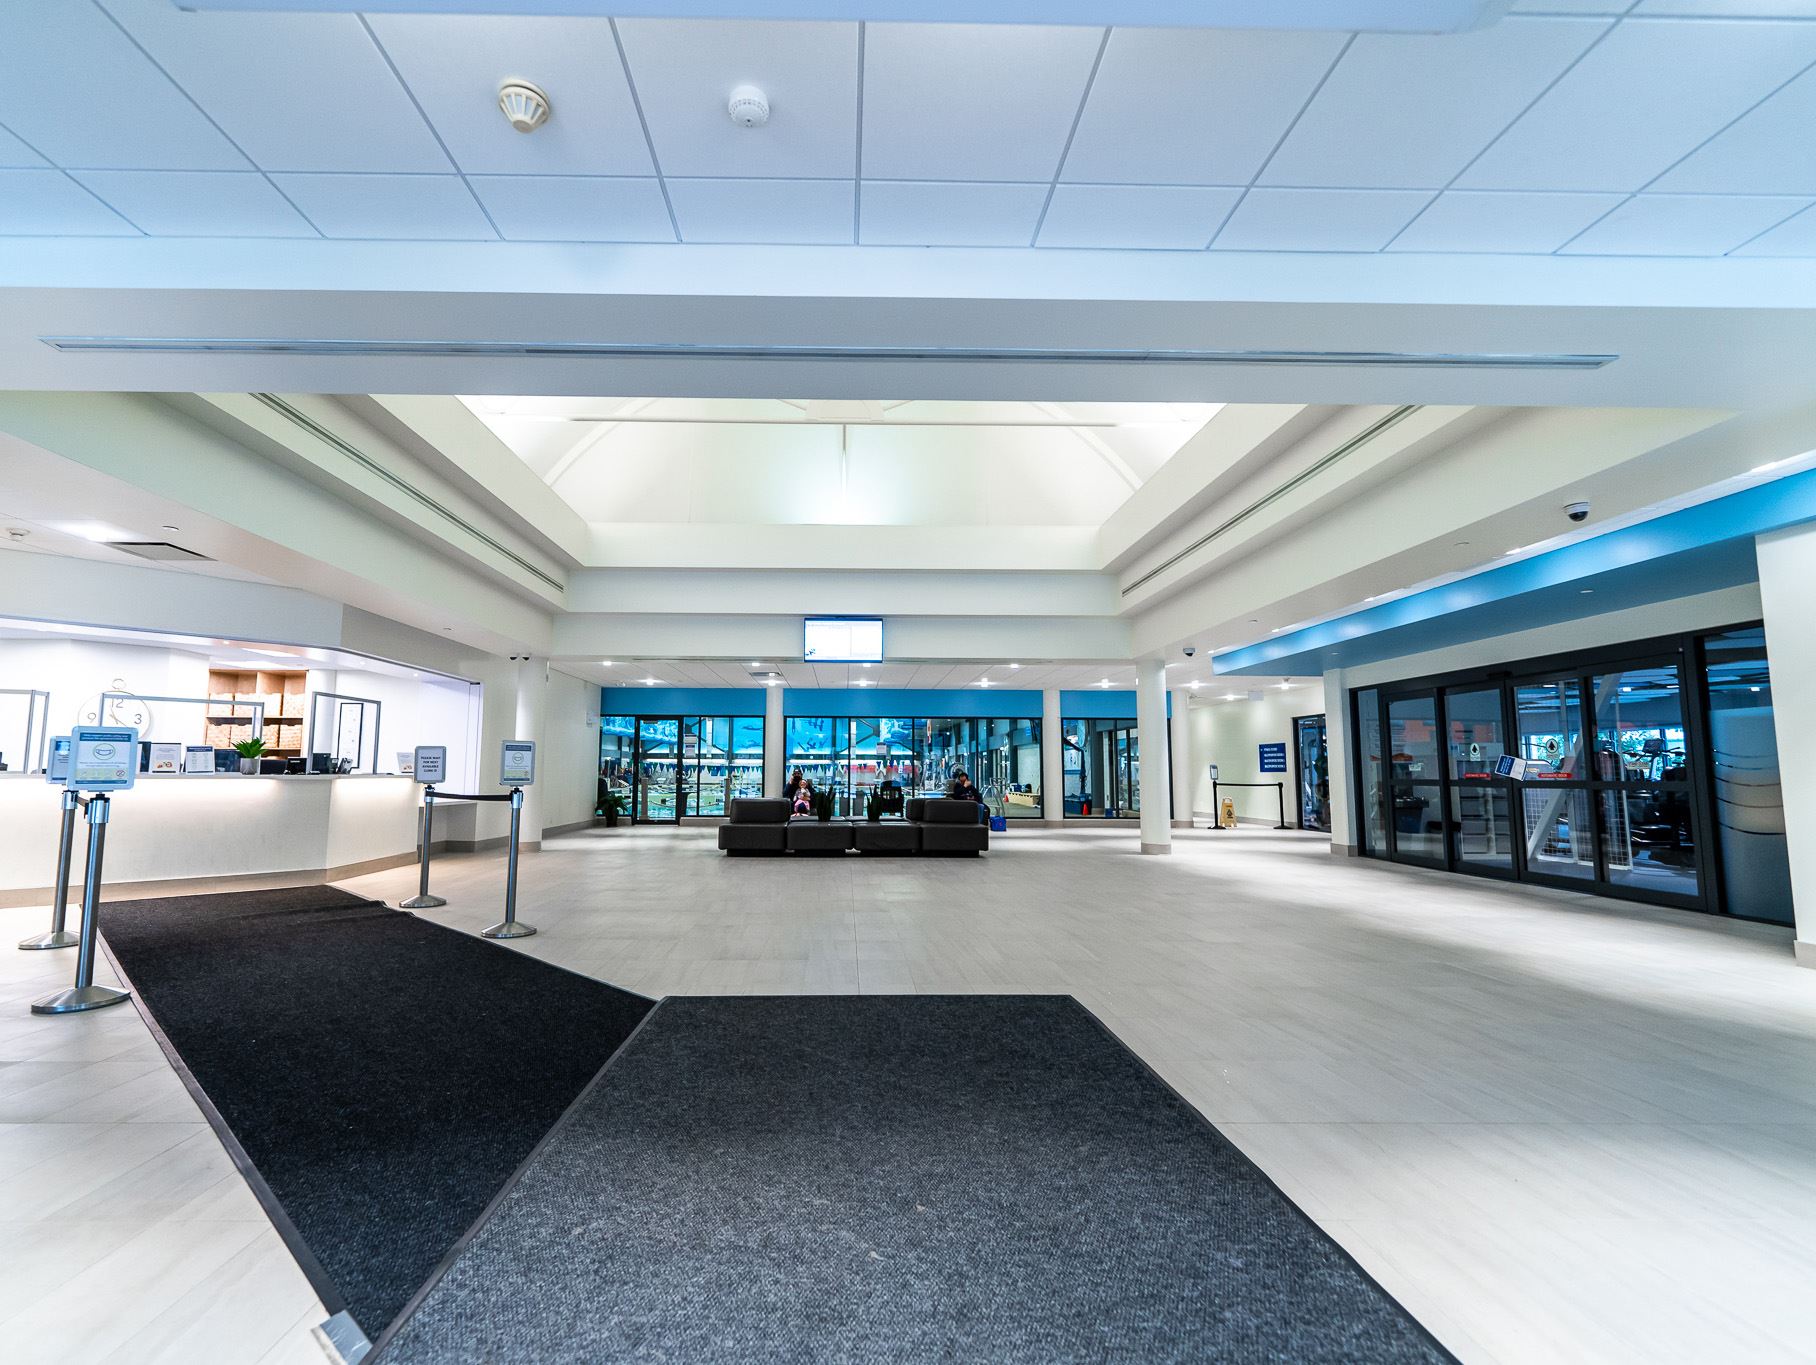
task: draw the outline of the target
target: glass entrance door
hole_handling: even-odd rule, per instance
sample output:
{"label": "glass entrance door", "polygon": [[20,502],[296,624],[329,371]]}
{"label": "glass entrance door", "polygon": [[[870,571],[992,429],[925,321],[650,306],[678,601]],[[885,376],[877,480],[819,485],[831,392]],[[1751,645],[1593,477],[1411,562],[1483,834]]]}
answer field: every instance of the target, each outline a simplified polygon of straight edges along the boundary
{"label": "glass entrance door", "polygon": [[1294,717],[1299,823],[1301,829],[1330,832],[1330,794],[1326,718],[1322,715]]}
{"label": "glass entrance door", "polygon": [[1389,698],[1387,709],[1390,752],[1389,826],[1393,855],[1400,860],[1442,867],[1446,862],[1439,748],[1435,693],[1425,692]]}
{"label": "glass entrance door", "polygon": [[636,782],[634,818],[637,823],[678,824],[681,811],[681,723],[679,717],[639,717],[637,727]]}

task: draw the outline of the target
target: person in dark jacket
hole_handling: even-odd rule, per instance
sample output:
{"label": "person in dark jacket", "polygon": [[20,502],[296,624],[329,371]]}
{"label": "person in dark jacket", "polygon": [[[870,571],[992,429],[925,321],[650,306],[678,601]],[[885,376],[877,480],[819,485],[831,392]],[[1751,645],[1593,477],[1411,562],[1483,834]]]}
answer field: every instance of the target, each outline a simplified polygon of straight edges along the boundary
{"label": "person in dark jacket", "polygon": [[813,784],[805,776],[803,770],[797,767],[792,773],[785,787],[783,795],[790,803],[792,814],[811,814],[812,808]]}
{"label": "person in dark jacket", "polygon": [[956,769],[947,785],[945,794],[949,798],[974,802],[979,806],[980,816],[980,823],[987,823],[989,816],[988,807],[984,797],[963,769]]}

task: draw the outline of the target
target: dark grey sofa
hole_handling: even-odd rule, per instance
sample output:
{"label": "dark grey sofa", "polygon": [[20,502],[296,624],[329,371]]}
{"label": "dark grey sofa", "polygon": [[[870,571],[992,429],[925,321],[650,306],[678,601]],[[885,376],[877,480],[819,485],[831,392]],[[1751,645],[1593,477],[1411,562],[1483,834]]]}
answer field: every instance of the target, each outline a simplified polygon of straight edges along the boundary
{"label": "dark grey sofa", "polygon": [[718,829],[718,848],[729,854],[782,853],[788,848],[786,835],[790,813],[790,802],[781,798],[733,798],[726,823]]}
{"label": "dark grey sofa", "polygon": [[850,822],[842,820],[823,821],[811,816],[793,817],[786,826],[786,841],[789,852],[822,853],[843,852],[853,847],[853,831]]}
{"label": "dark grey sofa", "polygon": [[726,822],[718,828],[718,848],[727,854],[836,853],[856,848],[861,853],[896,854],[975,855],[988,850],[989,831],[979,820],[979,808],[975,803],[945,798],[914,798],[905,801],[906,820],[830,820],[791,816],[791,804],[784,798],[734,798]]}
{"label": "dark grey sofa", "polygon": [[919,827],[921,838],[921,851],[926,854],[975,855],[988,849],[990,830],[980,822],[978,805],[973,802],[947,798],[925,798],[918,817],[910,810],[910,820]]}
{"label": "dark grey sofa", "polygon": [[921,832],[919,825],[903,820],[875,821],[852,821],[855,847],[861,853],[888,854],[915,854],[921,851]]}

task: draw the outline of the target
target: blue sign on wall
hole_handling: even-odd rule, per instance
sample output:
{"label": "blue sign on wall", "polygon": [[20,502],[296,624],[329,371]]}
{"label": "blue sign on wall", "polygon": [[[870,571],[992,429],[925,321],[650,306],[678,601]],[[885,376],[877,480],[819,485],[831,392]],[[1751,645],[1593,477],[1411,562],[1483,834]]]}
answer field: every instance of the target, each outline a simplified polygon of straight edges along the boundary
{"label": "blue sign on wall", "polygon": [[1263,773],[1285,773],[1287,769],[1287,745],[1283,743],[1264,743],[1259,745],[1259,770]]}

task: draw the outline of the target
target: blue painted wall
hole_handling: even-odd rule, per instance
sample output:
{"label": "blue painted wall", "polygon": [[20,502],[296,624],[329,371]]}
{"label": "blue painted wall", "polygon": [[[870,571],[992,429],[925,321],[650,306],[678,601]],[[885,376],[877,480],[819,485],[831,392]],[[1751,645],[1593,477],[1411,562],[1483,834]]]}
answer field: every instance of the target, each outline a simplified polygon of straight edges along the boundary
{"label": "blue painted wall", "polygon": [[[950,718],[975,717],[1038,719],[1042,711],[1042,692],[1028,689],[909,689],[855,688],[847,689],[784,689],[784,716],[868,717],[883,716]],[[600,710],[606,715],[764,715],[764,688],[603,687]],[[1136,714],[1135,694],[1130,690],[1092,689],[1061,691],[1061,715],[1067,719],[1133,719]]]}

